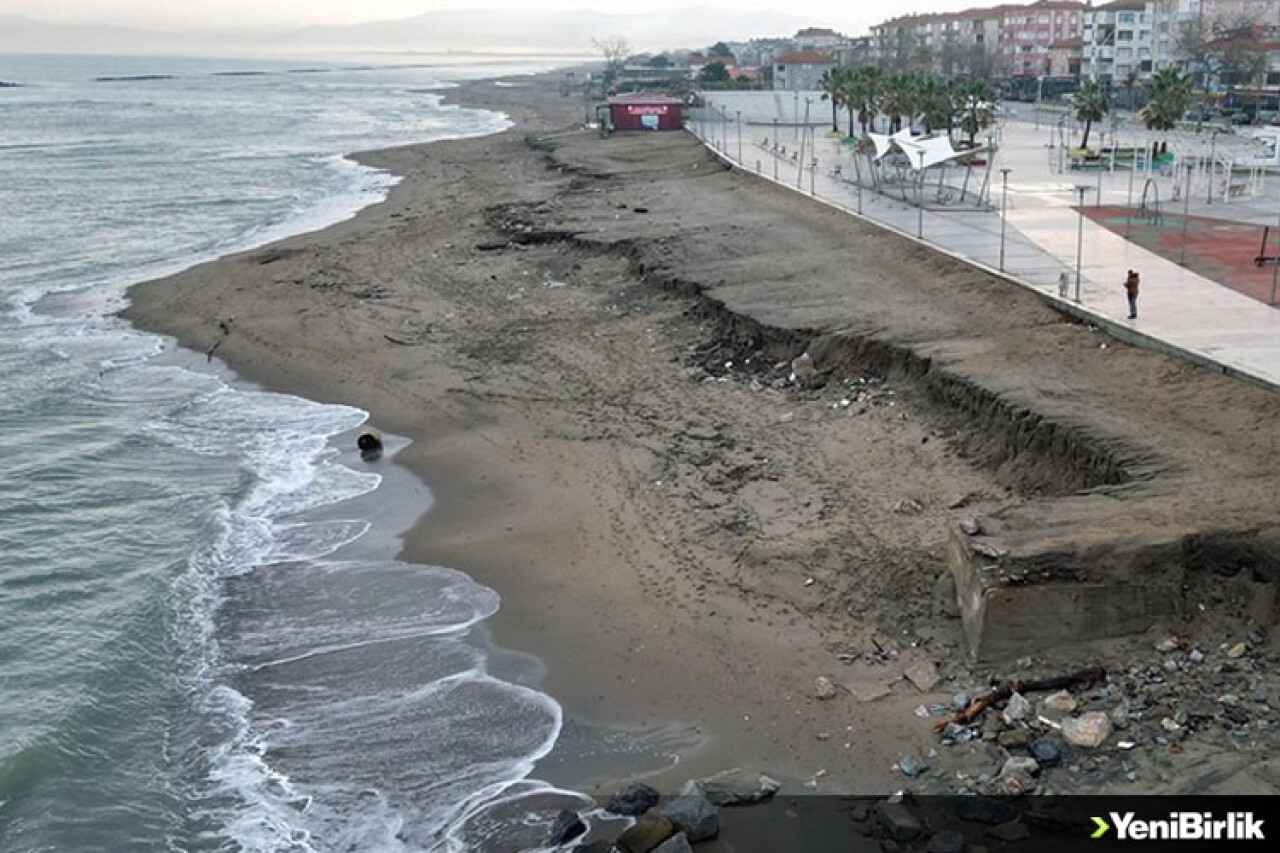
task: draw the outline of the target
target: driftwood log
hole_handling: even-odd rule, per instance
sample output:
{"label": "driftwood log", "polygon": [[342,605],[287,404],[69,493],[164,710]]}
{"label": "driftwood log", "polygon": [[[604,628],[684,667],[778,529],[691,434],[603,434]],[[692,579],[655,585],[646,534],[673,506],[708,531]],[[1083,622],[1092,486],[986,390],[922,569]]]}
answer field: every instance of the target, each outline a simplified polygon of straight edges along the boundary
{"label": "driftwood log", "polygon": [[1036,680],[1013,680],[1002,684],[985,695],[974,700],[962,711],[952,719],[935,724],[935,731],[942,731],[948,724],[967,725],[988,707],[1008,699],[1014,692],[1023,693],[1065,689],[1076,686],[1095,683],[1106,679],[1105,669],[1101,667],[1091,667],[1068,675]]}

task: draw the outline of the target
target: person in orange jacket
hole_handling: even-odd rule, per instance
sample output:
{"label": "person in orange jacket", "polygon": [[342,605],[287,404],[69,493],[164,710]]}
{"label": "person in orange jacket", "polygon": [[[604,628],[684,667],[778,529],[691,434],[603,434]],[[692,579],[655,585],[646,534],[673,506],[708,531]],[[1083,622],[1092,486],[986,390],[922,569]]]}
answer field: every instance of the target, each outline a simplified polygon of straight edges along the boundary
{"label": "person in orange jacket", "polygon": [[1127,296],[1129,308],[1129,312],[1128,319],[1137,319],[1137,303],[1140,286],[1140,278],[1138,272],[1130,269],[1124,284]]}

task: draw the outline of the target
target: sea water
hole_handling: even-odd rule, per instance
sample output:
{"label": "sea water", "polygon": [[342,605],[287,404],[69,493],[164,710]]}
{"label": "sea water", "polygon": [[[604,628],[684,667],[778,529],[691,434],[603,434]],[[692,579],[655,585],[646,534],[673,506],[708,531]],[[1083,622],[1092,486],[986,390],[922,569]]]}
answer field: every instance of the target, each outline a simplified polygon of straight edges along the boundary
{"label": "sea water", "polygon": [[562,716],[555,701],[531,688],[536,664],[488,648],[479,623],[500,607],[497,595],[453,568],[398,564],[396,536],[431,502],[426,487],[389,463],[365,464],[350,449],[366,412],[255,390],[218,367],[114,319],[127,284],[341,219],[383,196],[394,179],[342,158],[347,151],[501,131],[504,116],[440,103],[446,80],[493,69],[109,57],[0,56],[0,110],[0,851],[245,850],[516,850],[538,846],[549,810],[577,799],[526,777],[558,737]]}

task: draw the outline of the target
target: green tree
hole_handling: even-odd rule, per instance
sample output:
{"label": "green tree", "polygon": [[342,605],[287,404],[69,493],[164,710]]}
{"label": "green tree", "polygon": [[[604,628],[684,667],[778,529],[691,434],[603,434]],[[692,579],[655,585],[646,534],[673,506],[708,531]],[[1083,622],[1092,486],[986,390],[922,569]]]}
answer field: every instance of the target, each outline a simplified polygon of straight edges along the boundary
{"label": "green tree", "polygon": [[1096,81],[1090,80],[1084,82],[1076,96],[1075,105],[1075,119],[1085,123],[1081,147],[1087,149],[1089,137],[1094,123],[1102,121],[1109,112],[1109,101],[1106,93]]}
{"label": "green tree", "polygon": [[664,54],[657,54],[650,59],[647,64],[651,68],[662,70],[669,68],[671,64],[670,59]]}
{"label": "green tree", "polygon": [[732,59],[734,55],[732,51],[723,41],[719,41],[708,49],[707,56],[723,59]]}
{"label": "green tree", "polygon": [[985,81],[976,81],[956,88],[955,93],[955,104],[959,117],[960,129],[966,136],[971,146],[975,144],[977,134],[994,124],[994,107],[992,91]]}
{"label": "green tree", "polygon": [[869,126],[879,112],[879,105],[883,92],[883,75],[880,69],[874,66],[864,66],[853,70],[845,76],[842,91],[845,106],[849,114],[850,137],[854,135],[854,121],[855,115],[865,137],[868,132]]}
{"label": "green tree", "polygon": [[720,83],[731,81],[731,76],[726,66],[723,62],[716,60],[703,66],[699,72],[698,76],[699,82],[706,83]]}
{"label": "green tree", "polygon": [[926,77],[921,80],[918,89],[918,109],[922,119],[926,134],[945,129],[950,136],[954,113],[954,93],[951,86],[933,77]]}
{"label": "green tree", "polygon": [[821,96],[822,100],[830,101],[832,109],[832,132],[839,132],[838,116],[840,107],[844,105],[843,92],[843,76],[849,69],[833,67],[825,71],[820,80]]}
{"label": "green tree", "polygon": [[889,133],[896,132],[902,128],[902,118],[906,117],[909,125],[913,120],[916,113],[917,95],[919,79],[909,74],[895,74],[885,79],[880,109],[889,119]]}
{"label": "green tree", "polygon": [[1192,90],[1190,74],[1184,75],[1172,68],[1166,68],[1155,72],[1145,85],[1146,103],[1138,114],[1148,130],[1163,131],[1173,130],[1182,119],[1190,104],[1192,97]]}

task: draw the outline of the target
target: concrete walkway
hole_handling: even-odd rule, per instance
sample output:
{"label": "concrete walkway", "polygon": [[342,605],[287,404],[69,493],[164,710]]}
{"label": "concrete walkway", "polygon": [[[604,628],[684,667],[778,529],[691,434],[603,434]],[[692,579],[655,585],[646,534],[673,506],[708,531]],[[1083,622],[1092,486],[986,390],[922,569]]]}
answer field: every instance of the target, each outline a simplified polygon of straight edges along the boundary
{"label": "concrete walkway", "polygon": [[[803,133],[790,127],[778,138],[786,154],[776,153],[767,138],[775,131],[771,118],[767,123],[755,114],[780,102],[774,97],[743,112],[759,123],[739,126],[729,108],[730,121],[691,122],[689,129],[722,158],[771,180],[886,227],[1000,275],[1001,231],[1001,168],[1009,168],[1003,275],[1133,343],[1167,351],[1280,390],[1280,311],[1231,290],[1127,241],[1123,236],[1078,215],[1076,184],[1086,186],[1085,204],[1094,204],[1100,184],[1104,203],[1124,205],[1130,196],[1130,173],[1058,172],[1051,130],[1020,121],[1003,123],[999,159],[991,171],[990,206],[921,211],[912,202],[857,186],[851,177],[856,174],[850,147],[824,135],[827,125],[816,126],[805,146],[805,169],[793,158]],[[1143,281],[1138,320],[1128,320],[1123,280],[1129,268],[1139,270]],[[1207,206],[1201,202],[1192,205],[1193,213],[1230,217],[1230,205]],[[1173,212],[1171,199],[1173,176],[1163,178],[1164,211]],[[1077,238],[1081,255],[1079,302],[1076,297]],[[927,207],[937,201],[935,188],[923,191]],[[970,189],[982,183],[980,169],[973,170]],[[1058,296],[1064,273],[1068,284],[1067,299]],[[816,151],[817,167],[807,168]]]}

